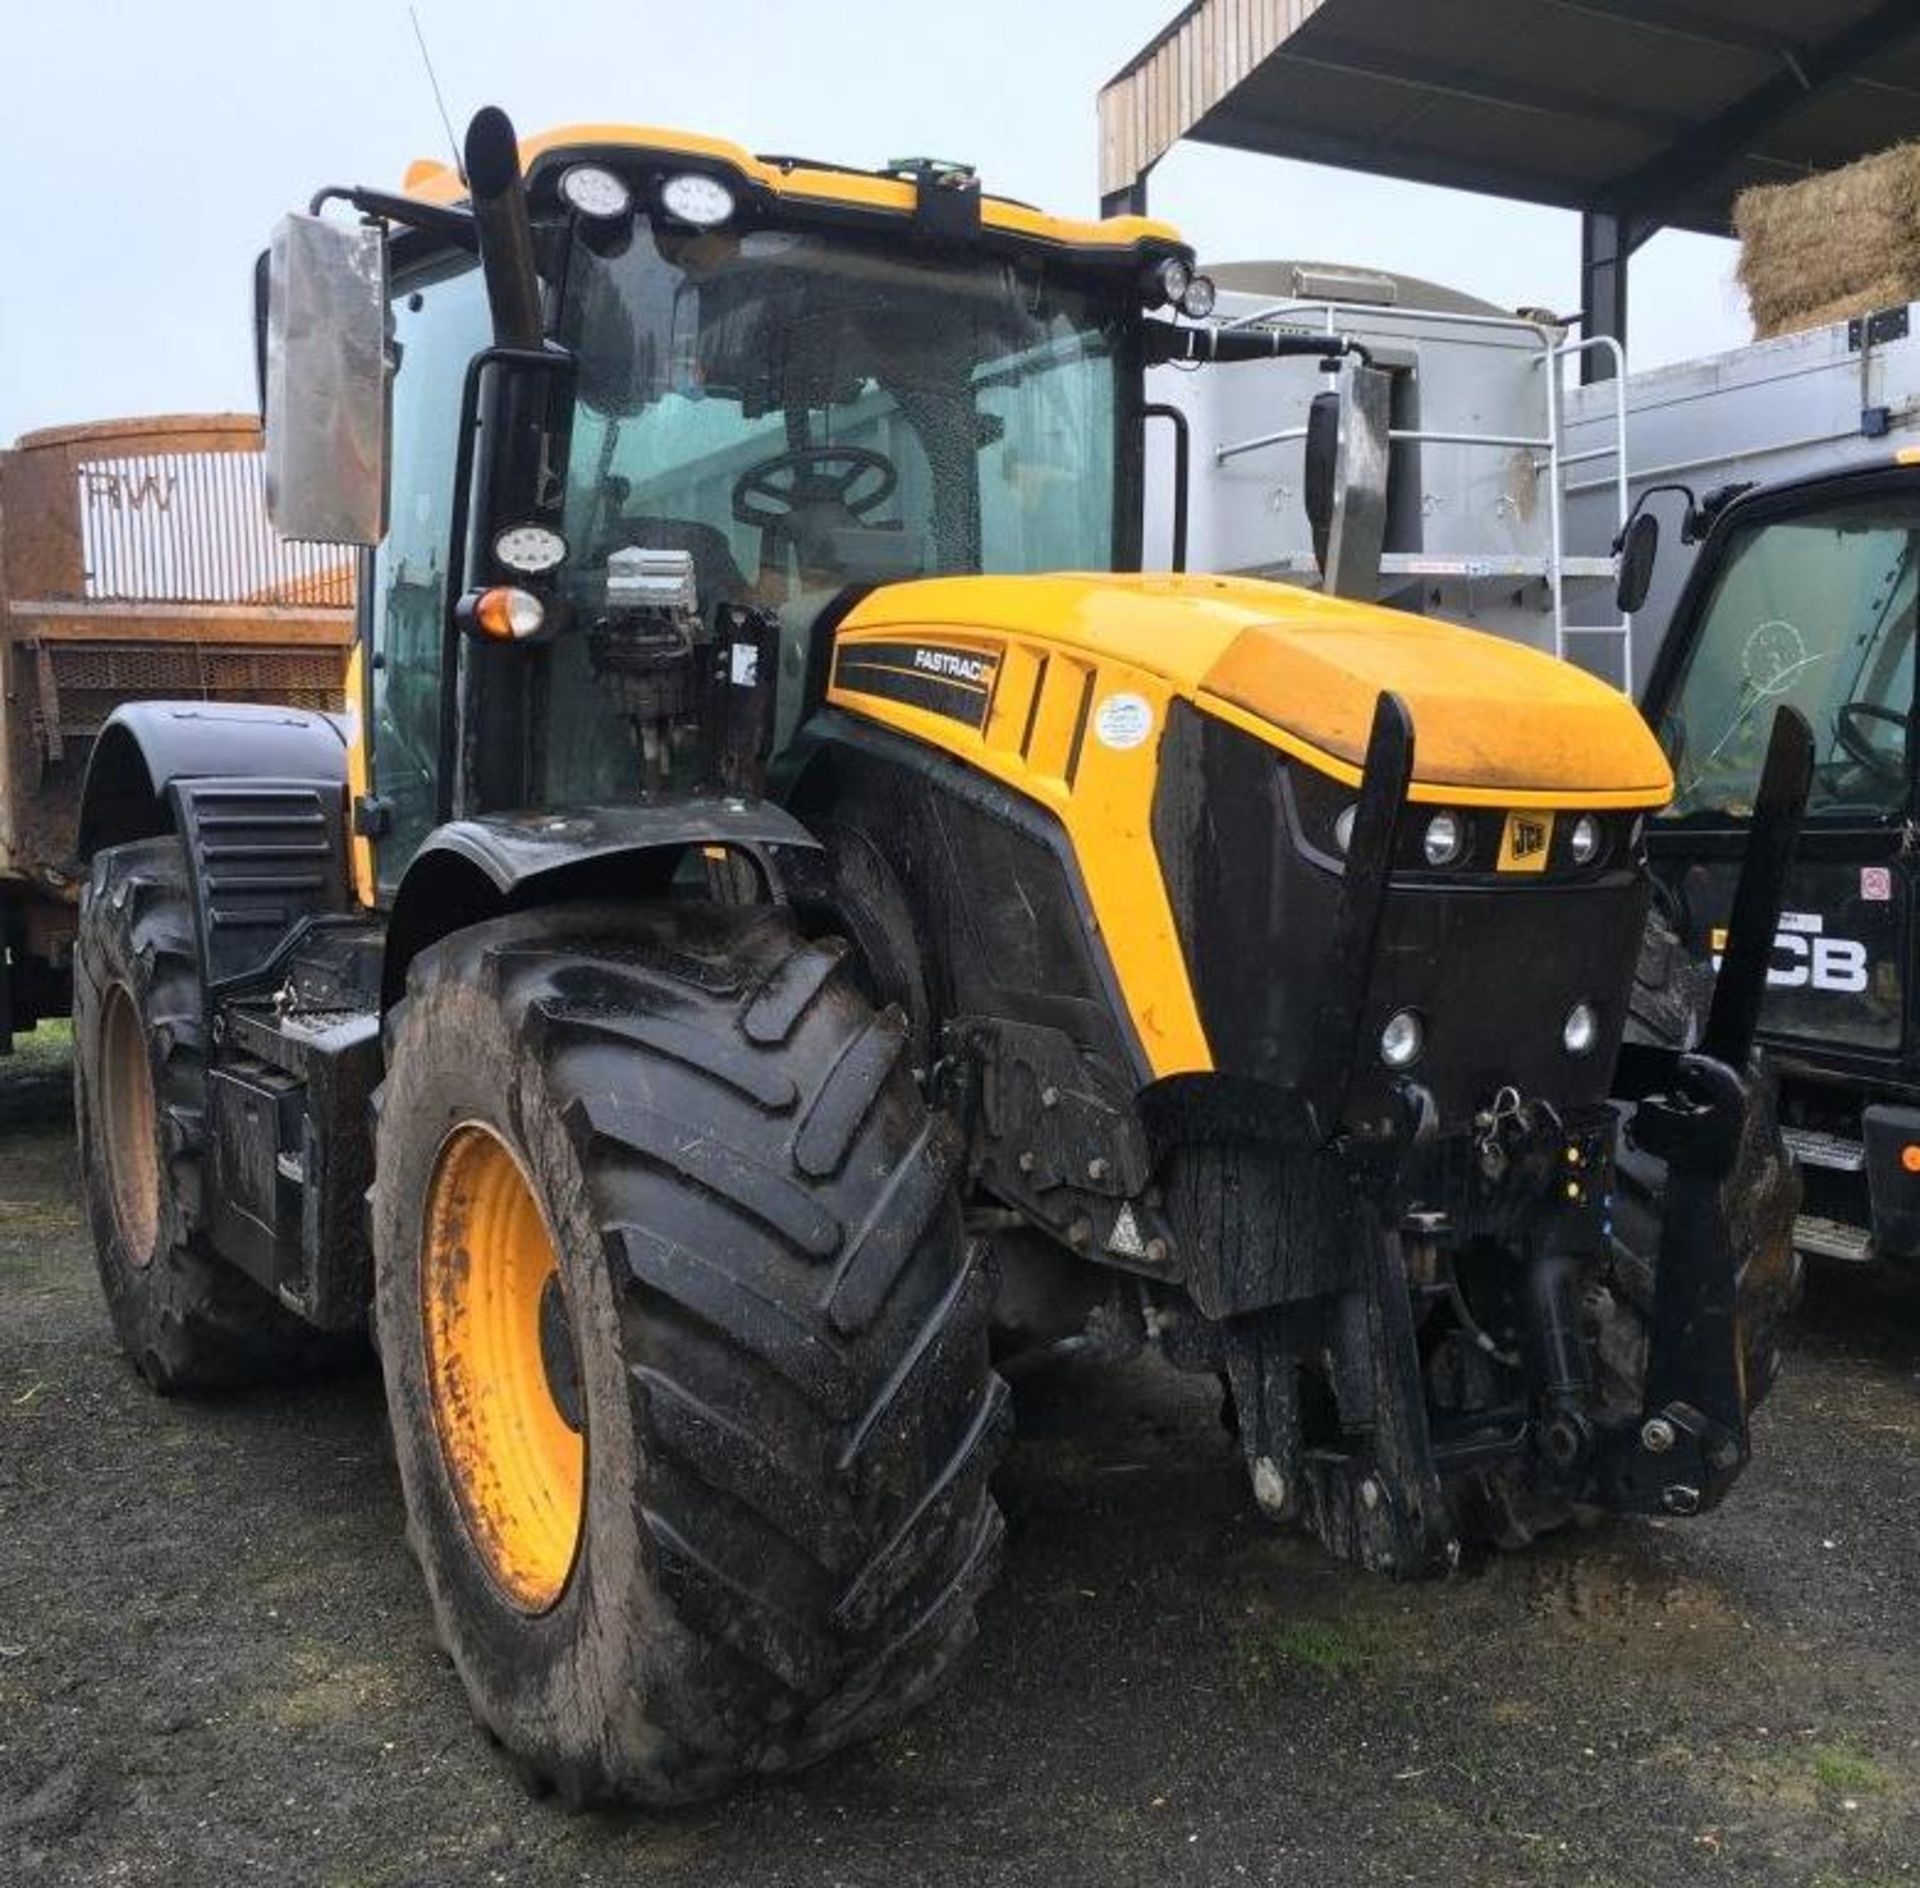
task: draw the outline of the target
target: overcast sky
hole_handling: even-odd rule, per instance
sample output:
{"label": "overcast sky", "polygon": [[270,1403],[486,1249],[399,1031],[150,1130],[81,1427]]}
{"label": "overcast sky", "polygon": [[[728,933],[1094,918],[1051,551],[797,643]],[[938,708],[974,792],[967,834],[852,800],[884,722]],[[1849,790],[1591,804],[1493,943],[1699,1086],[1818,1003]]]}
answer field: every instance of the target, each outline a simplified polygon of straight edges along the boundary
{"label": "overcast sky", "polygon": [[[410,158],[447,149],[401,0],[0,0],[6,23],[0,78],[0,442],[36,426],[139,413],[251,407],[250,268],[274,219],[326,181],[395,185]],[[1100,84],[1177,11],[1177,0],[737,0],[724,5],[611,0],[419,0],[419,11],[456,124],[486,101],[505,105],[523,131],[570,120],[634,120],[708,131],[754,147],[867,165],[924,154],[975,162],[989,187],[1063,211],[1091,213],[1096,200],[1095,97]],[[1578,225],[1568,214],[1184,146],[1155,173],[1153,209],[1179,223],[1207,260],[1292,257],[1366,264],[1432,277],[1506,305],[1577,305]],[[1636,263],[1634,365],[1647,366],[1737,344],[1749,334],[1726,242],[1664,235]]]}

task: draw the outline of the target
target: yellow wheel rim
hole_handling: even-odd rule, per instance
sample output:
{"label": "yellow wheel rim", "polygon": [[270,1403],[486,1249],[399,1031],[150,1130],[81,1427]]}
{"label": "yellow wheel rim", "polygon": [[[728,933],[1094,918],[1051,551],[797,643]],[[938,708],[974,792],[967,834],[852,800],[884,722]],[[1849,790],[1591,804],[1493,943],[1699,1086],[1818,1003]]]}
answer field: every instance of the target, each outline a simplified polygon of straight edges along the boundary
{"label": "yellow wheel rim", "polygon": [[428,1194],[422,1246],[422,1308],[431,1398],[440,1445],[472,1540],[498,1587],[521,1610],[540,1613],[558,1602],[571,1574],[584,1517],[584,1425],[573,1342],[550,1233],[526,1175],[507,1144],[491,1128],[471,1122],[454,1129],[440,1149]]}
{"label": "yellow wheel rim", "polygon": [[105,1140],[105,1166],[115,1222],[129,1261],[138,1268],[150,1264],[159,1234],[159,1170],[156,1131],[157,1109],[146,1036],[135,1000],[124,984],[114,983],[106,993],[100,1033],[100,1111]]}

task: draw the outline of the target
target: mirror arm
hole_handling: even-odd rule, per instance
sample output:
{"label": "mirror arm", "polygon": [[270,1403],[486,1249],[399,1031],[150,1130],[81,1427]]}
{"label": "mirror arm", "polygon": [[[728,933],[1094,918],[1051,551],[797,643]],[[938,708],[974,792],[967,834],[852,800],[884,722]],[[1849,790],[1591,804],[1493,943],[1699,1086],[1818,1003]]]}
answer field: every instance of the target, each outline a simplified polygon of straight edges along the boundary
{"label": "mirror arm", "polygon": [[1151,317],[1143,322],[1145,362],[1150,366],[1180,362],[1228,364],[1277,358],[1308,357],[1334,362],[1342,355],[1352,355],[1363,367],[1372,365],[1372,352],[1357,337],[1341,334],[1307,334],[1243,328],[1190,327]]}
{"label": "mirror arm", "polygon": [[1693,528],[1698,516],[1699,507],[1692,489],[1681,482],[1667,481],[1649,485],[1638,494],[1612,543],[1611,554],[1617,558],[1624,547],[1629,531],[1651,498],[1662,493],[1678,494],[1685,499],[1687,508],[1682,525],[1682,543],[1692,544],[1698,540]]}
{"label": "mirror arm", "polygon": [[430,234],[472,253],[478,253],[478,236],[472,213],[452,206],[424,203],[416,200],[358,186],[329,186],[315,193],[309,205],[309,213],[317,216],[328,202],[346,202],[365,216],[376,217]]}

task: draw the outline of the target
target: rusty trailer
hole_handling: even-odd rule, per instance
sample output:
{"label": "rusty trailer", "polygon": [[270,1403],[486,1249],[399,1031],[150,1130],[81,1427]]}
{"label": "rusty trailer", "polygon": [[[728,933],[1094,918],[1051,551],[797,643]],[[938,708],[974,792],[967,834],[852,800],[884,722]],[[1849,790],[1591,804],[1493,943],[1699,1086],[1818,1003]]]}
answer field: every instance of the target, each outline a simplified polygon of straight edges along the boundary
{"label": "rusty trailer", "polygon": [[267,522],[259,425],[252,416],[226,414],[140,418],[36,431],[0,455],[0,945],[0,1053],[41,1018],[66,1013],[76,892],[79,792],[95,736],[116,705],[138,699],[240,701],[339,710],[352,625],[353,570],[349,551],[280,541]]}

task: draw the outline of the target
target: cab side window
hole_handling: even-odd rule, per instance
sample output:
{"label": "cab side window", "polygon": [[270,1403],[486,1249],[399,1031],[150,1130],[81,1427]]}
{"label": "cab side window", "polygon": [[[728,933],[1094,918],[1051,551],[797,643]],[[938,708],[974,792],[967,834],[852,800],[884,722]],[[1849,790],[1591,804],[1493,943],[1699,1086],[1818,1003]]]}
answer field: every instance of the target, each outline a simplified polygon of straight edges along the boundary
{"label": "cab side window", "polygon": [[450,520],[462,385],[470,359],[489,342],[489,325],[483,285],[477,266],[464,258],[449,272],[406,280],[393,301],[393,326],[398,365],[393,383],[388,534],[375,555],[373,589],[372,762],[375,791],[392,805],[392,824],[378,845],[378,879],[390,890],[435,822],[443,628],[446,619]]}

